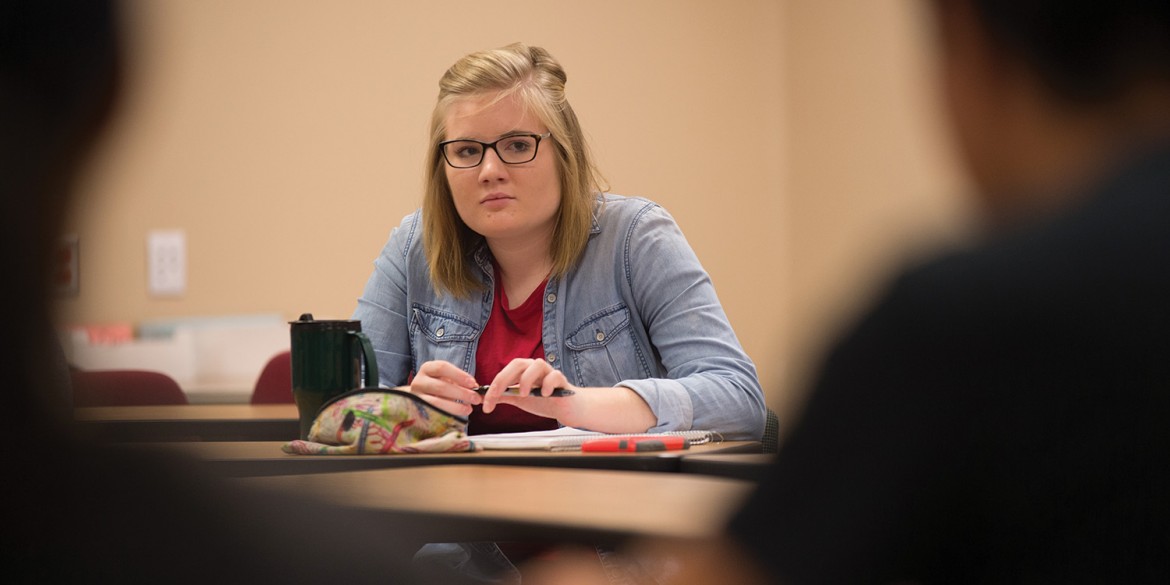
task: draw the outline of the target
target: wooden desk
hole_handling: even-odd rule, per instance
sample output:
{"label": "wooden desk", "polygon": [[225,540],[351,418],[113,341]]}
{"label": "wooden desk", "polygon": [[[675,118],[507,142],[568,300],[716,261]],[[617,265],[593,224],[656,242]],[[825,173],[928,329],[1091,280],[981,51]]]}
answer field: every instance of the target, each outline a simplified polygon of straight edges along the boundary
{"label": "wooden desk", "polygon": [[75,408],[75,418],[83,432],[98,440],[118,442],[167,441],[278,441],[296,439],[299,434],[298,414],[294,404],[263,405],[239,404],[218,405],[189,404],[179,405]]}
{"label": "wooden desk", "polygon": [[244,441],[240,442],[180,442],[151,445],[143,447],[172,450],[191,455],[206,462],[215,472],[234,477],[327,473],[362,470],[460,464],[500,465],[598,469],[633,471],[677,472],[686,458],[703,454],[758,453],[761,444],[751,441],[737,441],[697,445],[686,450],[651,453],[592,453],[536,451],[505,451],[493,450],[465,453],[416,454],[406,455],[294,455],[281,452],[282,441]]}
{"label": "wooden desk", "polygon": [[372,514],[384,514],[389,522],[415,517],[424,533],[416,535],[424,542],[531,540],[535,539],[595,543],[618,542],[628,536],[699,537],[716,535],[755,486],[747,481],[673,473],[632,473],[613,471],[489,465],[441,465],[319,474],[243,478],[232,480],[248,485],[313,495],[340,505],[356,508]]}

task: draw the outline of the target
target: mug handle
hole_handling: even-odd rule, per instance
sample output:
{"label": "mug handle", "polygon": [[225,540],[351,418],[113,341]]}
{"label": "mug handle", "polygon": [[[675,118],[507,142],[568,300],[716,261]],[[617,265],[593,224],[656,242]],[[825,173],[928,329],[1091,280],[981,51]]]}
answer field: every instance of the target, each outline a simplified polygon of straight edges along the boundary
{"label": "mug handle", "polygon": [[364,387],[375,388],[379,386],[379,374],[376,360],[371,342],[368,337],[362,332],[350,332],[354,337],[356,342],[360,344],[365,368],[365,374]]}

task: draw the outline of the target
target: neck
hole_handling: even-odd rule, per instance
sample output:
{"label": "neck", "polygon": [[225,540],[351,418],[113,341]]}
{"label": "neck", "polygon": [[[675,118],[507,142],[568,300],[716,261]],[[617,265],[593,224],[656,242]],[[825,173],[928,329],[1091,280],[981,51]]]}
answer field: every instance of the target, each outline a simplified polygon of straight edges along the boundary
{"label": "neck", "polygon": [[488,245],[494,257],[505,292],[509,301],[509,308],[513,308],[523,303],[537,286],[547,278],[551,270],[552,262],[548,245],[535,245],[531,242],[497,242],[489,241]]}
{"label": "neck", "polygon": [[1096,183],[1131,154],[1157,142],[1170,139],[1170,87],[1137,89],[1108,105],[1048,107],[1033,109],[1030,114],[1003,124],[1008,127],[1021,128],[1008,148],[1003,151],[1004,169],[999,184],[991,187],[1001,193],[994,206],[999,212],[1041,211],[1062,206],[1085,191],[1084,187]]}

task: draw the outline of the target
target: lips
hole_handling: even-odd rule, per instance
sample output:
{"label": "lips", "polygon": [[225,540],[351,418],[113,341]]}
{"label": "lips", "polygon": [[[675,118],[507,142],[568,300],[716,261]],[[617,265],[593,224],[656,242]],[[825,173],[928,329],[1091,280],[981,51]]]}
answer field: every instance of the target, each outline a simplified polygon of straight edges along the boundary
{"label": "lips", "polygon": [[515,198],[511,196],[503,193],[491,193],[481,198],[480,203],[488,203],[507,200],[513,199]]}

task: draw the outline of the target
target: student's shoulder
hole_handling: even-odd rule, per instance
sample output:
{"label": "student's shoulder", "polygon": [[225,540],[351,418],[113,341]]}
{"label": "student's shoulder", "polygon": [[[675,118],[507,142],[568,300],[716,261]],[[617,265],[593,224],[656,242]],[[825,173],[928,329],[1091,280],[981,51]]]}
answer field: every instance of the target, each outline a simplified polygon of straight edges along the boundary
{"label": "student's shoulder", "polygon": [[594,213],[595,219],[602,228],[624,226],[631,226],[647,218],[659,218],[674,222],[668,211],[660,204],[644,197],[606,193],[598,196]]}
{"label": "student's shoulder", "polygon": [[1087,319],[1099,314],[1112,298],[1142,298],[1142,271],[1119,250],[1124,233],[1107,234],[1078,221],[1079,213],[1054,217],[991,236],[968,246],[954,249],[911,264],[887,283],[865,319],[874,331],[894,332],[900,343],[914,343],[934,349],[943,348],[948,340],[957,343],[989,342],[1010,332],[1018,338],[1045,339],[1052,325],[1072,318]]}
{"label": "student's shoulder", "polygon": [[416,210],[404,216],[398,224],[392,228],[389,237],[383,250],[383,255],[394,255],[405,258],[412,253],[418,254],[422,248],[421,243],[424,227],[421,208]]}

